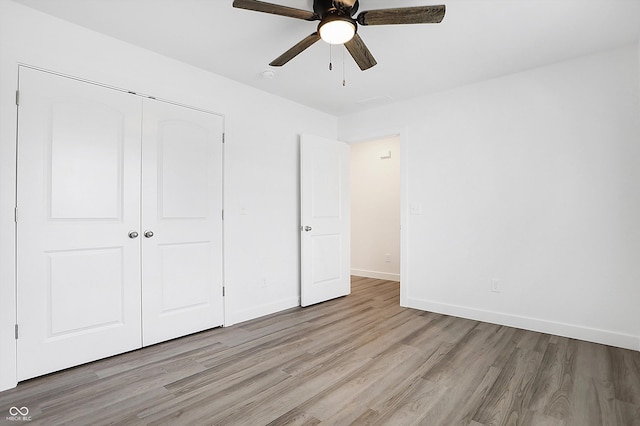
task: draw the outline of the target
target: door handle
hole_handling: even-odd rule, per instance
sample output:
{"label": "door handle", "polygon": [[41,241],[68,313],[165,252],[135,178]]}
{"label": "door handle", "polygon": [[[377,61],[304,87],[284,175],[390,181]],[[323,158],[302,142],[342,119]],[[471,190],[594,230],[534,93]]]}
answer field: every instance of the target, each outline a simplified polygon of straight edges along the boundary
{"label": "door handle", "polygon": [[312,227],[308,226],[305,226],[304,229],[304,231],[308,232],[312,230]]}
{"label": "door handle", "polygon": [[138,237],[139,236],[138,232],[134,231],[130,231],[128,234],[129,238],[134,239]]}
{"label": "door handle", "polygon": [[150,238],[154,236],[154,235],[153,231],[149,230],[148,230],[144,232],[144,236],[147,238]]}

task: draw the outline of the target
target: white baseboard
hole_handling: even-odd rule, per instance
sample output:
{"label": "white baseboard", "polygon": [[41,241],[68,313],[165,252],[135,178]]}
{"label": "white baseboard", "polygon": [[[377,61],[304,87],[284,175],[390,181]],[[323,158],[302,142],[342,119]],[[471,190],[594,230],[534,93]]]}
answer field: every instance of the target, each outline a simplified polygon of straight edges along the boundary
{"label": "white baseboard", "polygon": [[400,282],[400,274],[380,272],[358,269],[351,269],[351,275],[362,277],[380,279],[398,282]]}
{"label": "white baseboard", "polygon": [[254,307],[244,310],[233,312],[226,312],[225,319],[225,327],[242,322],[268,315],[295,307],[300,306],[299,298],[291,298]]}
{"label": "white baseboard", "polygon": [[431,312],[502,325],[533,331],[556,335],[638,351],[640,351],[640,336],[619,333],[611,331],[555,322],[533,318],[507,314],[455,305],[417,299],[408,297],[404,306]]}

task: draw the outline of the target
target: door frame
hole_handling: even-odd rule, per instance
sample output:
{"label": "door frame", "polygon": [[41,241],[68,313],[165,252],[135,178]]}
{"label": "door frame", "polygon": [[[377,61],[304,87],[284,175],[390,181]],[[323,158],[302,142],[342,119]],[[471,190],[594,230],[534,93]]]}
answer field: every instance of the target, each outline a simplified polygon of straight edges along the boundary
{"label": "door frame", "polygon": [[[17,387],[17,340],[15,336],[15,324],[17,324],[17,288],[18,284],[17,269],[17,223],[15,219],[15,211],[17,200],[18,121],[19,117],[18,98],[17,94],[20,86],[19,72],[21,68],[28,68],[119,91],[130,93],[137,96],[152,98],[159,101],[219,116],[223,119],[223,136],[226,143],[226,118],[224,114],[127,89],[21,62],[14,62],[10,72],[0,75],[7,84],[0,85],[0,94],[3,100],[0,107],[10,112],[5,115],[10,118],[0,130],[0,159],[7,159],[0,163],[0,181],[5,183],[0,188],[0,233],[2,240],[0,247],[0,281],[12,284],[0,285],[0,368],[0,392]],[[223,142],[222,153],[222,207],[224,212],[226,196],[225,186],[226,180],[225,153],[225,145]],[[226,225],[223,219],[222,228],[222,273],[223,287],[226,287],[225,264],[225,241]],[[227,298],[223,296],[223,328],[226,324]],[[1,143],[4,139],[13,140],[12,144]]]}
{"label": "door frame", "polygon": [[349,144],[364,143],[392,137],[398,137],[400,149],[400,306],[407,307],[408,294],[407,285],[409,274],[409,265],[407,261],[409,257],[408,251],[409,215],[409,199],[408,176],[409,171],[408,129],[405,125],[404,127],[393,127],[382,129],[375,129],[356,132],[353,136],[339,138]]}

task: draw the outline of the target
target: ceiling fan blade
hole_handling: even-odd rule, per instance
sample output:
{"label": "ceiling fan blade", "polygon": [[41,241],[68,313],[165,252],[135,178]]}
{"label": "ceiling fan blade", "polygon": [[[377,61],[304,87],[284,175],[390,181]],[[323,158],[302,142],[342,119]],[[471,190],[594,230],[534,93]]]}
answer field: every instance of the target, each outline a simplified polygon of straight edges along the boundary
{"label": "ceiling fan blade", "polygon": [[243,9],[267,13],[300,19],[311,21],[320,19],[314,12],[289,7],[255,0],[233,0],[233,7]]}
{"label": "ceiling fan blade", "polygon": [[316,32],[314,32],[288,50],[269,64],[271,66],[282,66],[319,40],[320,40],[320,35]]}
{"label": "ceiling fan blade", "polygon": [[347,49],[351,55],[362,71],[366,70],[376,65],[377,62],[368,49],[363,41],[357,33],[356,33],[352,39],[344,44]]}
{"label": "ceiling fan blade", "polygon": [[357,20],[360,25],[380,25],[403,24],[440,23],[444,17],[445,13],[445,5],[436,5],[434,6],[426,6],[399,8],[384,9],[368,11],[364,11],[358,15]]}

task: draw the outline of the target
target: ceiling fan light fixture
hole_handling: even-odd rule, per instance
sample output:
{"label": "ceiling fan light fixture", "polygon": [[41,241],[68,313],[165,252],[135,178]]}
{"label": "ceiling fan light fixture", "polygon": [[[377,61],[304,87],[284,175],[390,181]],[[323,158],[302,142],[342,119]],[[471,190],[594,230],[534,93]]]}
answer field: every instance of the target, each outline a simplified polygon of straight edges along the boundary
{"label": "ceiling fan light fixture", "polygon": [[275,4],[262,0],[233,0],[233,7],[243,9],[283,16],[309,21],[320,21],[316,31],[309,35],[271,62],[270,66],[279,67],[284,65],[321,39],[330,44],[343,44],[362,71],[369,69],[377,64],[377,62],[357,32],[359,25],[365,26],[439,23],[443,20],[446,9],[445,5],[440,5],[390,8],[364,11],[353,17],[359,8],[359,0],[313,0],[313,12],[306,10]]}
{"label": "ceiling fan light fixture", "polygon": [[334,15],[327,18],[321,22],[318,28],[318,32],[322,40],[330,44],[343,44],[349,41],[354,37],[356,30],[356,25],[348,18]]}

